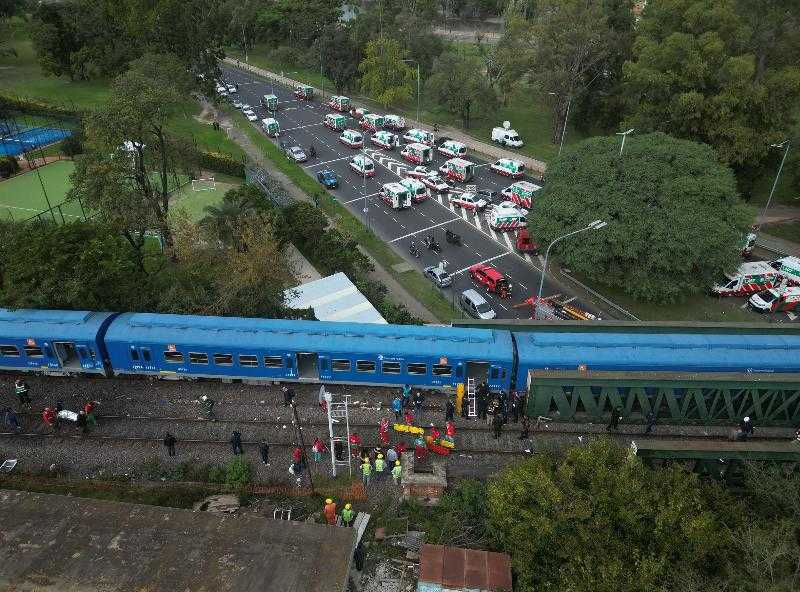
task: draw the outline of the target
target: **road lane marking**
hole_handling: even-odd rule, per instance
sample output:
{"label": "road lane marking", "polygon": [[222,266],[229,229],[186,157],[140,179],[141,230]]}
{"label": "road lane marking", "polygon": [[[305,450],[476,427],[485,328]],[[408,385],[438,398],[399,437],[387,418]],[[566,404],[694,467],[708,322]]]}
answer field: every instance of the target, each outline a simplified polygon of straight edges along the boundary
{"label": "road lane marking", "polygon": [[509,252],[505,252],[500,254],[483,260],[472,264],[468,266],[451,273],[451,275],[456,275],[464,272],[470,270],[468,269],[474,265],[485,264],[506,256],[510,254]]}
{"label": "road lane marking", "polygon": [[396,238],[387,242],[393,243],[401,240],[432,229],[445,225],[449,223],[454,222],[459,220],[459,218],[455,218],[430,226],[402,236]]}
{"label": "road lane marking", "polygon": [[[363,195],[356,198],[341,203],[348,204],[349,204],[359,200],[365,200],[365,195],[364,197]],[[380,192],[374,192],[376,193],[367,194],[366,197],[367,199],[376,195],[379,195]]]}
{"label": "road lane marking", "polygon": [[349,156],[339,158],[322,162],[316,163],[312,165],[307,165],[305,168],[309,169],[312,168],[325,165],[331,163],[336,162],[350,158],[352,158]]}
{"label": "road lane marking", "polygon": [[312,127],[320,126],[325,125],[322,122],[318,123],[308,124],[282,130],[282,132],[288,132],[296,130],[305,129]]}

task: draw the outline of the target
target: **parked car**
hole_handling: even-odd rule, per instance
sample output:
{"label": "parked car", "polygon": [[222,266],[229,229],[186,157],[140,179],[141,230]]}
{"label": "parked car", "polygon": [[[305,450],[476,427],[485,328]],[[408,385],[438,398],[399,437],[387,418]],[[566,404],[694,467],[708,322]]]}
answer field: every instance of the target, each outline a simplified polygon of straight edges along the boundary
{"label": "parked car", "polygon": [[476,193],[478,197],[483,199],[489,203],[494,203],[498,198],[498,192],[493,190],[481,189],[477,189]]}
{"label": "parked car", "polygon": [[437,174],[432,172],[425,166],[415,166],[413,169],[406,171],[405,176],[420,179]]}
{"label": "parked car", "polygon": [[238,86],[234,84],[228,84],[226,88],[229,93],[237,93],[238,91]]}
{"label": "parked car", "polygon": [[459,298],[459,305],[470,317],[481,319],[493,319],[497,317],[496,313],[483,296],[473,289],[469,289],[462,292]]}
{"label": "parked car", "polygon": [[449,203],[471,211],[481,211],[487,207],[488,203],[487,201],[481,198],[474,193],[469,192],[465,192],[460,194],[451,194],[449,197]]}
{"label": "parked car", "polygon": [[243,111],[252,110],[252,108],[249,104],[240,102],[240,106],[239,108]]}
{"label": "parked car", "polygon": [[236,99],[235,98],[232,102],[233,107],[237,108],[238,109],[242,108],[243,104],[240,100]]}
{"label": "parked car", "polygon": [[424,275],[439,287],[444,288],[452,285],[452,276],[446,271],[442,265],[435,266],[429,266],[424,269]]}
{"label": "parked car", "polygon": [[242,112],[248,120],[249,121],[254,122],[252,121],[256,121],[259,119],[255,112],[252,110],[246,110]]}
{"label": "parked car", "polygon": [[328,189],[336,189],[339,184],[339,179],[333,171],[327,169],[317,173],[317,179],[322,185]]}
{"label": "parked car", "polygon": [[298,146],[292,146],[286,150],[287,157],[297,162],[304,162],[308,160],[308,156],[304,150]]}
{"label": "parked car", "polygon": [[450,190],[450,186],[440,177],[437,175],[429,175],[421,178],[419,180],[431,190],[437,193],[444,193]]}

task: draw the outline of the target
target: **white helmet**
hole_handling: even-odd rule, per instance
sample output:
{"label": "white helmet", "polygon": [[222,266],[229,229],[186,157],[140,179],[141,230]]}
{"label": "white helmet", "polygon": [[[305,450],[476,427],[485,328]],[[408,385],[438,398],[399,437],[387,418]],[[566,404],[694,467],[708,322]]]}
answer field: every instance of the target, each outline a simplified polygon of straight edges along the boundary
{"label": "white helmet", "polygon": [[206,396],[208,395],[203,395],[202,397],[201,395],[201,400],[204,401],[206,401],[208,397]]}
{"label": "white helmet", "polygon": [[749,422],[750,421],[750,417],[749,416],[745,416],[744,419],[745,422]]}

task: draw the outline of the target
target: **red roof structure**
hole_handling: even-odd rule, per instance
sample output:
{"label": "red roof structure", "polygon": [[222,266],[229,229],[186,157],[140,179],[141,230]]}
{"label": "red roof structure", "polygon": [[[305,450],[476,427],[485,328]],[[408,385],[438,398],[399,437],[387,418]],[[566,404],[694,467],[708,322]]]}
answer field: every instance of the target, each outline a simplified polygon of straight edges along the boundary
{"label": "red roof structure", "polygon": [[430,584],[451,590],[459,590],[464,589],[497,592],[511,592],[512,588],[511,566],[510,557],[506,554],[454,547],[424,544],[420,551],[420,564],[419,589],[430,589]]}

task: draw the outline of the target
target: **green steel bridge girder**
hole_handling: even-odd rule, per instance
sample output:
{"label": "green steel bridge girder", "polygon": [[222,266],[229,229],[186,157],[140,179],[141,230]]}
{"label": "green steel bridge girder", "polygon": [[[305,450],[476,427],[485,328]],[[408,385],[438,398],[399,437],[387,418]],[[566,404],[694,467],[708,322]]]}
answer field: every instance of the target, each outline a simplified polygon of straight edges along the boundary
{"label": "green steel bridge girder", "polygon": [[643,421],[649,411],[655,411],[660,423],[693,424],[733,424],[748,415],[761,426],[800,426],[800,374],[773,374],[719,373],[689,374],[642,372],[535,371],[530,373],[527,410],[530,417],[545,416],[557,421],[603,421],[608,419],[612,410],[618,407],[625,421]]}

